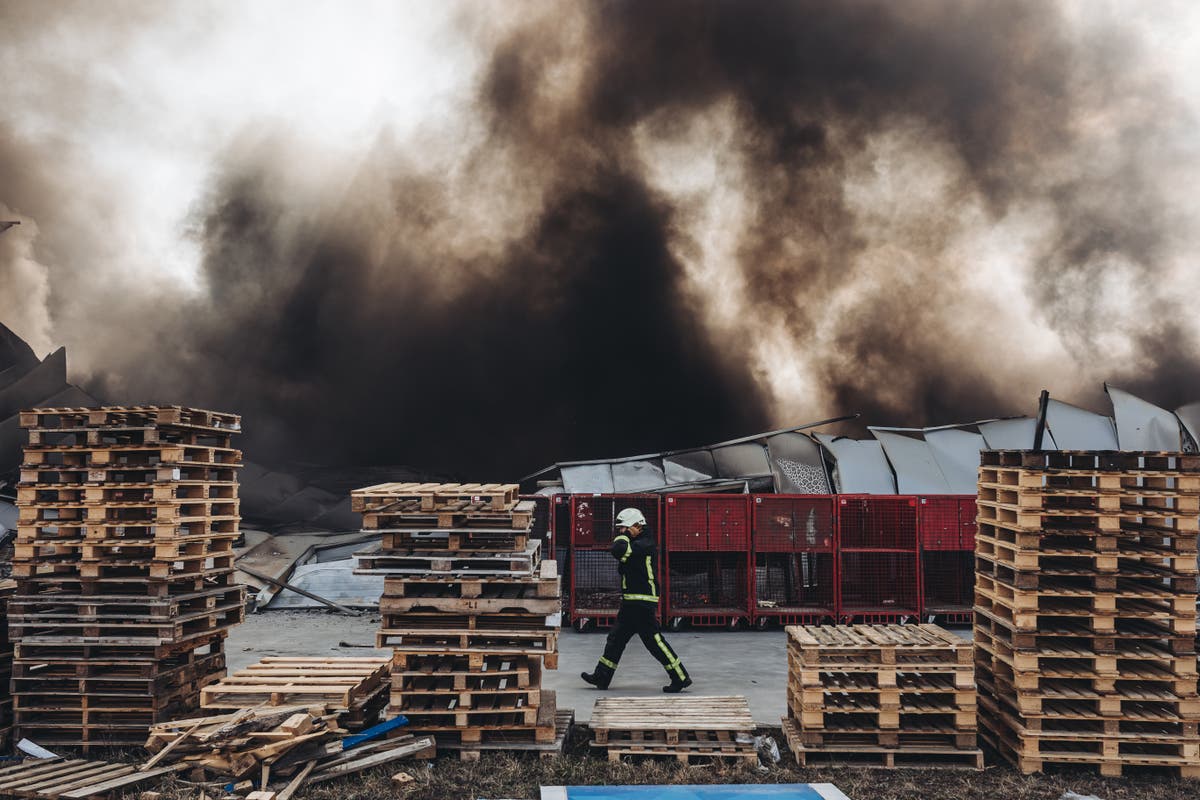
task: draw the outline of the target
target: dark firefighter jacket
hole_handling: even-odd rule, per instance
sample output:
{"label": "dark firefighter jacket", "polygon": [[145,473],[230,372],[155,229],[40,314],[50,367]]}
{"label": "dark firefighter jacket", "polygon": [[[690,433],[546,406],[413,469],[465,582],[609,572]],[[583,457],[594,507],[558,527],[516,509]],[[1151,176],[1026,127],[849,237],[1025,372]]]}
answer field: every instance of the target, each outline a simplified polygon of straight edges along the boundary
{"label": "dark firefighter jacket", "polygon": [[611,550],[612,556],[618,560],[621,579],[622,597],[627,601],[658,602],[657,582],[655,576],[655,558],[657,551],[656,543],[648,531],[635,538],[626,533],[620,533],[614,538]]}

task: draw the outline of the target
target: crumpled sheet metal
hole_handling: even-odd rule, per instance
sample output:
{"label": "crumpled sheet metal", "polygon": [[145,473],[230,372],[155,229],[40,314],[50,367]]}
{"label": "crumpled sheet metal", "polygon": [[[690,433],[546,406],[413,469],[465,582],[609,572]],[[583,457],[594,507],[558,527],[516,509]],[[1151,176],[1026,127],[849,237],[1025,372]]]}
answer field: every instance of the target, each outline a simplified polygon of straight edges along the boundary
{"label": "crumpled sheet metal", "polygon": [[892,472],[879,442],[874,440],[857,440],[818,433],[816,437],[832,456],[836,464],[835,481],[838,493],[853,494],[896,494],[896,486]]}
{"label": "crumpled sheet metal", "polygon": [[1196,402],[1188,404],[1176,409],[1175,413],[1189,435],[1191,440],[1189,444],[1194,445],[1200,444],[1200,402]]}
{"label": "crumpled sheet metal", "polygon": [[611,465],[612,480],[615,491],[621,493],[635,493],[660,489],[666,485],[663,467],[654,460],[642,460],[640,461],[617,462]]}
{"label": "crumpled sheet metal", "polygon": [[[1037,423],[1035,418],[1018,418],[989,421],[978,426],[989,450],[1031,450],[1034,444]],[[1058,449],[1051,432],[1047,430],[1043,437],[1042,450],[1053,450]]]}
{"label": "crumpled sheet metal", "polygon": [[592,494],[597,493],[614,493],[614,486],[611,465],[607,463],[572,466],[562,466],[561,473],[564,489],[568,493]]}
{"label": "crumpled sheet metal", "polygon": [[1180,451],[1182,447],[1179,419],[1171,412],[1154,405],[1118,388],[1105,385],[1112,404],[1119,445],[1120,449],[1130,451]]}
{"label": "crumpled sheet metal", "polygon": [[663,457],[663,462],[666,482],[670,485],[691,483],[707,480],[718,476],[718,472],[712,453],[707,450],[696,450]]}
{"label": "crumpled sheet metal", "polygon": [[821,449],[809,436],[798,433],[785,433],[768,438],[766,444],[774,481],[774,488],[777,493],[818,494],[830,494],[831,490]]}
{"label": "crumpled sheet metal", "polygon": [[748,442],[712,448],[711,451],[720,477],[739,478],[770,474],[771,470],[766,451],[762,444],[755,442]]}
{"label": "crumpled sheet metal", "polygon": [[957,429],[925,430],[924,437],[945,478],[950,494],[973,494],[977,491],[978,473],[980,462],[980,451],[987,448],[984,438],[981,434]]}
{"label": "crumpled sheet metal", "polygon": [[1119,450],[1119,445],[1115,426],[1112,419],[1054,399],[1050,399],[1047,410],[1047,427],[1053,434],[1057,447],[1062,450]]}
{"label": "crumpled sheet metal", "polygon": [[897,490],[899,494],[950,494],[950,488],[927,442],[922,439],[916,439],[903,434],[870,428],[871,432],[882,446],[895,474]]}

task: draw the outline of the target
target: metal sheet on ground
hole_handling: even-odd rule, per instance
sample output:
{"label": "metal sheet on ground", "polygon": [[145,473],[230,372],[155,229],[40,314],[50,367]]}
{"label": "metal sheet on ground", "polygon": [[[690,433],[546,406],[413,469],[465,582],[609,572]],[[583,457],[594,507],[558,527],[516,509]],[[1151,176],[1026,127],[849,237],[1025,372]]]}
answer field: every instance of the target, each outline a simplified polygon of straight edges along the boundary
{"label": "metal sheet on ground", "polygon": [[759,800],[769,798],[775,800],[848,800],[845,795],[832,784],[779,784],[775,785],[667,785],[574,787],[541,787],[541,800]]}

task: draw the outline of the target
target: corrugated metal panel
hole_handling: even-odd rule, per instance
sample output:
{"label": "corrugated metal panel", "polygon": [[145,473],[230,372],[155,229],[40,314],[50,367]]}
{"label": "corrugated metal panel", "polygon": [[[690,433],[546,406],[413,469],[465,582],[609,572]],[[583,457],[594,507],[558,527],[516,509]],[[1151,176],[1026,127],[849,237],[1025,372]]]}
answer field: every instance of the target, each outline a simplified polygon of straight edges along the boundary
{"label": "corrugated metal panel", "polygon": [[957,429],[925,430],[925,439],[944,476],[951,494],[975,494],[977,485],[981,450],[987,447],[984,438],[981,434]]}
{"label": "corrugated metal panel", "polygon": [[950,494],[949,486],[937,463],[927,442],[901,434],[878,430],[871,428],[872,433],[880,443],[891,464],[896,476],[897,491],[901,494]]}
{"label": "corrugated metal panel", "polygon": [[1050,398],[1047,413],[1047,427],[1052,431],[1058,448],[1064,450],[1115,450],[1119,449],[1115,426],[1111,418]]}
{"label": "corrugated metal panel", "polygon": [[839,493],[896,494],[896,487],[892,472],[879,442],[874,440],[857,440],[818,434],[817,438],[833,457],[836,463],[835,482]]}
{"label": "corrugated metal panel", "polygon": [[618,462],[611,465],[612,481],[616,492],[627,493],[634,493],[659,489],[663,488],[666,483],[663,467],[656,461],[647,460],[643,461]]}
{"label": "corrugated metal panel", "polygon": [[784,433],[767,439],[767,451],[771,463],[776,493],[827,494],[831,492],[820,447],[808,436],[797,433]]}
{"label": "corrugated metal panel", "polygon": [[598,493],[614,493],[614,487],[610,465],[606,463],[562,467],[561,472],[564,487],[567,493],[593,494]]}
{"label": "corrugated metal panel", "polygon": [[1132,451],[1178,451],[1182,449],[1179,420],[1173,413],[1154,405],[1118,388],[1105,385],[1112,404],[1120,449]]}

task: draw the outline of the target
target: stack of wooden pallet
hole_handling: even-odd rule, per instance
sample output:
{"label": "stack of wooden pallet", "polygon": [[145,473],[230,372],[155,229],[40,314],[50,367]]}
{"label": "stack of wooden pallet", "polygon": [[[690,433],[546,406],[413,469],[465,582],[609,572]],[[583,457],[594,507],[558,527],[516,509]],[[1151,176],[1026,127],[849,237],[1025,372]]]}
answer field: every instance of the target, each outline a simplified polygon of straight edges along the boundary
{"label": "stack of wooden pallet", "polygon": [[594,747],[606,749],[610,761],[620,760],[621,756],[668,756],[687,764],[695,758],[737,759],[756,765],[758,761],[754,738],[755,725],[745,696],[681,696],[653,698],[618,697],[597,699],[590,722]]}
{"label": "stack of wooden pallet", "polygon": [[541,669],[557,667],[557,639],[561,608],[559,580],[554,560],[542,560],[541,543],[530,536],[534,504],[516,499],[517,485],[392,483],[353,491],[352,507],[363,514],[364,529],[380,531],[380,546],[358,553],[358,573],[385,575],[378,647],[394,647],[390,712],[406,715],[411,732],[435,734],[440,748],[459,750],[464,759],[476,758],[485,749],[560,751],[573,715],[557,711],[553,692],[541,690]]}
{"label": "stack of wooden pallet", "polygon": [[208,709],[232,710],[303,704],[323,706],[327,713],[337,714],[339,725],[349,730],[356,730],[374,724],[389,698],[391,660],[383,657],[269,657],[201,690],[201,707]]}
{"label": "stack of wooden pallet", "polygon": [[975,642],[984,735],[994,747],[1027,774],[1053,764],[1088,764],[1114,777],[1130,767],[1161,767],[1188,777],[1200,777],[1200,700],[1197,696],[1196,619],[1197,537],[1200,526],[1200,456],[1175,453],[984,451],[979,482],[980,527],[977,546]]}
{"label": "stack of wooden pallet", "polygon": [[788,714],[782,724],[790,748],[801,766],[814,762],[886,767],[913,765],[983,768],[983,756],[977,745],[977,705],[971,643],[935,625],[788,626],[787,630],[789,667]]}
{"label": "stack of wooden pallet", "polygon": [[237,476],[242,454],[231,446],[231,437],[241,429],[239,416],[172,406],[95,409],[55,408],[21,412],[20,421],[29,433],[18,489],[19,520],[12,572],[19,587],[9,606],[9,629],[15,648],[13,679],[17,733],[47,746],[141,745],[149,725],[196,708],[201,688],[225,675],[223,643],[230,626],[243,620],[244,590],[232,582],[233,542],[239,535]]}
{"label": "stack of wooden pallet", "polygon": [[12,743],[11,739],[13,723],[13,700],[10,693],[13,656],[13,648],[9,639],[6,619],[9,601],[16,588],[16,582],[7,580],[0,580],[0,752],[6,752]]}

